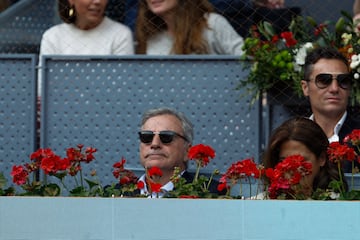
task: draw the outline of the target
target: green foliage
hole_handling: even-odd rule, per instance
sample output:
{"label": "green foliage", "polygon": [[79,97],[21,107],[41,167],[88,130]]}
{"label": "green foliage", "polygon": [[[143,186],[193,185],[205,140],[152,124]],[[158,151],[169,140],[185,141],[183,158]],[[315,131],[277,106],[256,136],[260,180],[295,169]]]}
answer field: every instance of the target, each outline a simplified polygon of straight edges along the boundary
{"label": "green foliage", "polygon": [[[289,31],[276,34],[272,26],[269,22],[263,22],[251,29],[249,37],[245,39],[243,49],[245,53],[241,59],[249,62],[244,64],[243,70],[249,71],[247,78],[240,81],[236,89],[246,89],[245,95],[251,95],[253,101],[259,98],[263,93],[268,91],[279,84],[289,86],[285,89],[293,90],[297,95],[302,96],[302,92],[300,83],[303,78],[303,71],[302,67],[307,53],[312,49],[318,47],[333,47],[337,49],[350,59],[355,54],[360,54],[360,46],[359,35],[354,32],[354,26],[350,14],[343,11],[341,16],[336,22],[326,21],[318,23],[310,16],[306,17],[298,16],[293,19],[289,26]],[[360,100],[360,85],[359,81],[355,81],[353,89],[353,103]],[[355,74],[360,72],[360,61],[352,67],[354,74],[354,78],[359,80],[360,76]]]}

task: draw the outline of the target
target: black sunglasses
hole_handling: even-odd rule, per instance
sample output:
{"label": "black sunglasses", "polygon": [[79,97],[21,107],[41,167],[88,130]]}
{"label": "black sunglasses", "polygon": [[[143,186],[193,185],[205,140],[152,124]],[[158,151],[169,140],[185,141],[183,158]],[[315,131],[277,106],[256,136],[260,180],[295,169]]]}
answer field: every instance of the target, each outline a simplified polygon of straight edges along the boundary
{"label": "black sunglasses", "polygon": [[320,73],[322,74],[318,74],[315,78],[315,85],[320,89],[324,89],[329,86],[334,78],[337,80],[339,87],[343,89],[347,89],[351,88],[352,82],[352,74],[348,73],[349,74],[342,74],[334,75],[326,73]]}
{"label": "black sunglasses", "polygon": [[181,138],[188,142],[188,139],[185,137],[173,131],[162,131],[158,132],[148,131],[142,131],[138,132],[140,140],[143,143],[148,144],[152,142],[155,135],[156,134],[158,134],[162,143],[165,144],[167,144],[171,143],[176,136]]}

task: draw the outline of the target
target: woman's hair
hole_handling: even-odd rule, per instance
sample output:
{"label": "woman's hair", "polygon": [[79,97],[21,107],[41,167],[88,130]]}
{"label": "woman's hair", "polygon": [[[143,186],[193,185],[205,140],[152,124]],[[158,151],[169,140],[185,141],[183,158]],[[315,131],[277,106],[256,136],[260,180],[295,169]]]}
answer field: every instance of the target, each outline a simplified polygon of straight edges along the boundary
{"label": "woman's hair", "polygon": [[[175,31],[174,40],[174,44],[172,50],[172,54],[208,54],[208,44],[203,37],[204,29],[208,27],[206,16],[206,13],[213,12],[213,6],[206,0],[178,0],[178,4],[174,12],[175,17],[174,20]],[[145,54],[147,47],[147,41],[153,36],[167,29],[167,26],[164,20],[150,11],[145,0],[139,0],[139,6],[138,15],[136,23],[136,35],[137,43],[136,52],[139,54]]]}
{"label": "woman's hair", "polygon": [[70,6],[68,0],[58,0],[58,13],[61,19],[66,23],[75,23],[76,19],[76,16],[75,10],[74,8],[74,13],[71,17],[69,14],[69,10],[74,6]]}
{"label": "woman's hair", "polygon": [[338,180],[340,179],[337,167],[334,163],[330,162],[327,156],[327,149],[329,145],[328,138],[319,125],[313,121],[309,119],[301,117],[296,117],[286,121],[274,130],[269,140],[268,146],[264,154],[263,163],[265,168],[273,168],[281,161],[279,155],[282,144],[290,140],[298,141],[305,145],[316,157],[318,159],[323,156],[327,157],[325,163],[320,169],[319,173],[315,176],[313,184],[313,190],[319,189],[327,189],[329,184],[333,180]]}

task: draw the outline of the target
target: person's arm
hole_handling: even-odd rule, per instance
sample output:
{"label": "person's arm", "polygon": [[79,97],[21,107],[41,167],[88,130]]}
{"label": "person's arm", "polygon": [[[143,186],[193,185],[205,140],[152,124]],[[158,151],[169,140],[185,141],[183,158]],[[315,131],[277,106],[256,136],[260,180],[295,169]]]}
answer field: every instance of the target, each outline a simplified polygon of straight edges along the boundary
{"label": "person's arm", "polygon": [[223,16],[218,14],[213,13],[209,15],[208,20],[209,27],[213,32],[212,38],[208,39],[209,43],[216,53],[217,54],[233,55],[242,56],[243,52],[242,48],[244,44],[244,40],[233,28],[227,20]]}
{"label": "person's arm", "polygon": [[360,32],[360,0],[354,0],[353,9],[353,20],[354,24],[355,32]]}
{"label": "person's arm", "polygon": [[265,7],[270,9],[279,8],[283,8],[285,5],[285,0],[253,0],[254,4],[255,5],[261,7]]}
{"label": "person's arm", "polygon": [[353,9],[353,14],[354,16],[358,14],[360,14],[360,0],[354,0]]}

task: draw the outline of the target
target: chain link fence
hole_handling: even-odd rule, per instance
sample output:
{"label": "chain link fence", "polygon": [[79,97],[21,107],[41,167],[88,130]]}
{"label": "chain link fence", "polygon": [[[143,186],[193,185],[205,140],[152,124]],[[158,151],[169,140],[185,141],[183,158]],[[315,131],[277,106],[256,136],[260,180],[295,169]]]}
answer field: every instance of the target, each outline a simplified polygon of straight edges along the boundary
{"label": "chain link fence", "polygon": [[[210,0],[214,7],[215,11],[225,16],[237,32],[245,38],[248,34],[251,25],[256,24],[264,20],[271,21],[277,30],[285,30],[294,15],[311,16],[318,22],[328,21],[336,21],[341,15],[341,10],[352,13],[352,7],[353,1],[347,0],[341,2],[334,0],[285,0],[286,9],[268,9],[261,7],[256,7],[248,3],[252,0]],[[1,0],[0,13],[0,53],[38,53],[42,33],[50,27],[61,22],[57,13],[57,0]],[[107,16],[128,26],[134,31],[137,12],[138,0],[108,0],[107,12]]]}
{"label": "chain link fence", "polygon": [[[294,16],[312,16],[317,23],[328,21],[335,23],[341,15],[341,11],[345,11],[352,15],[353,0],[345,0],[340,2],[336,0],[285,0],[285,9],[271,9],[256,7],[249,4],[249,0],[208,0],[213,4],[215,11],[225,16],[237,32],[245,38],[249,34],[249,30],[253,24],[257,24],[264,20],[269,21],[275,27],[276,31],[281,31],[286,30]],[[2,2],[0,17],[0,53],[12,54],[13,53],[39,53],[39,49],[42,33],[50,27],[61,22],[57,12],[57,0],[7,0]],[[264,103],[265,107],[271,105],[264,114],[270,118],[270,128],[277,125],[285,119],[293,115],[307,115],[309,112],[309,107],[306,99],[299,98],[282,89],[281,93],[269,93]],[[137,12],[138,0],[108,0],[106,15],[115,20],[123,23],[128,26],[134,31],[135,27]],[[355,106],[351,111],[360,112]]]}

